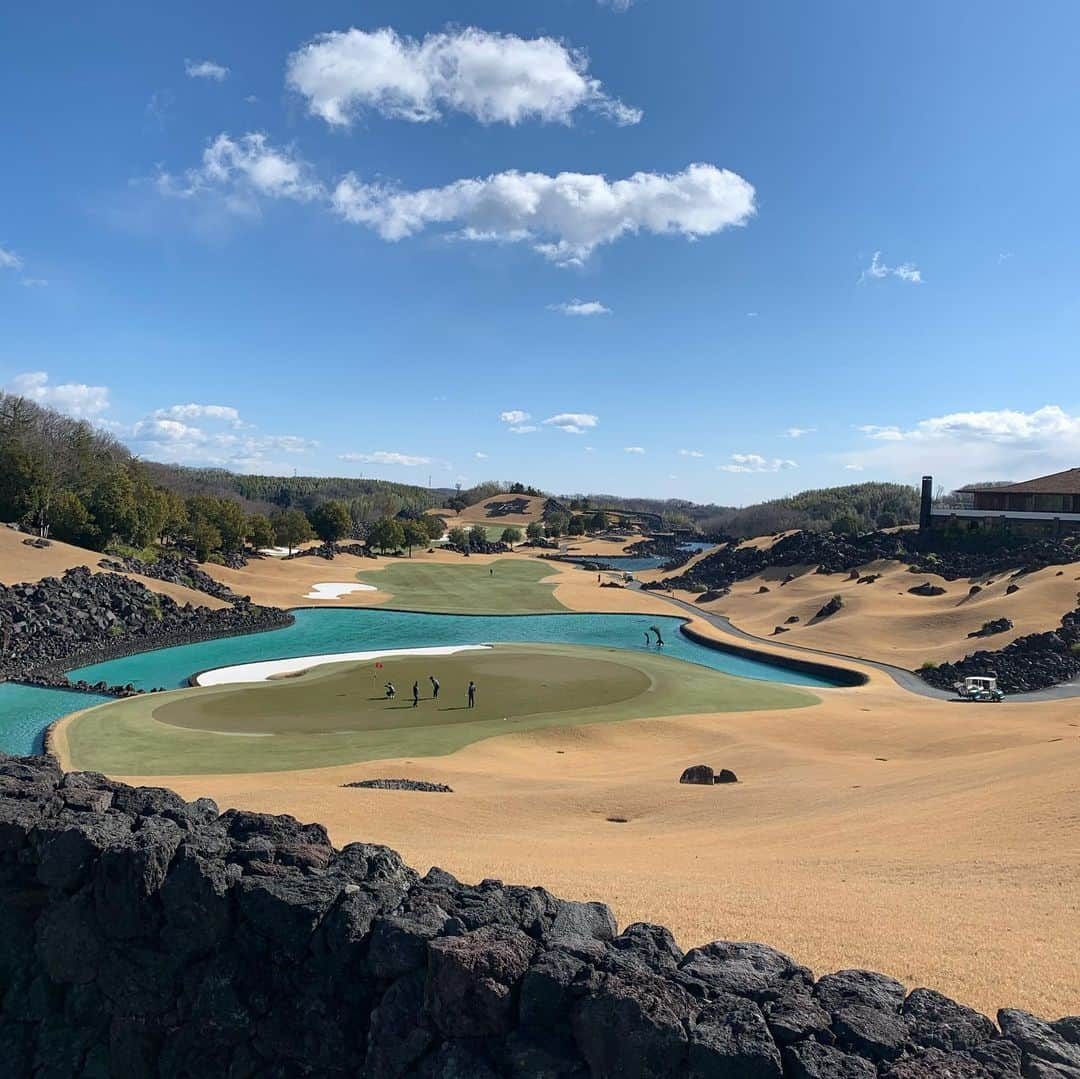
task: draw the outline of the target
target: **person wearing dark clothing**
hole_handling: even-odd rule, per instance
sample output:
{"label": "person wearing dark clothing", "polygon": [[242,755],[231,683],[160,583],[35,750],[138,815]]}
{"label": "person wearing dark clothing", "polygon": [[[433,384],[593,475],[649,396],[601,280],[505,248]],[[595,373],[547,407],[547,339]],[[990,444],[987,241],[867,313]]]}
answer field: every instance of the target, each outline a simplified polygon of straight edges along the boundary
{"label": "person wearing dark clothing", "polygon": [[412,689],[413,706],[414,708],[418,707],[419,697],[419,682],[415,680]]}
{"label": "person wearing dark clothing", "polygon": [[439,680],[434,676],[429,676],[429,678],[432,688],[433,699],[437,700],[441,686]]}
{"label": "person wearing dark clothing", "polygon": [[474,708],[475,704],[476,686],[474,682],[470,680],[467,690],[468,702],[468,708]]}

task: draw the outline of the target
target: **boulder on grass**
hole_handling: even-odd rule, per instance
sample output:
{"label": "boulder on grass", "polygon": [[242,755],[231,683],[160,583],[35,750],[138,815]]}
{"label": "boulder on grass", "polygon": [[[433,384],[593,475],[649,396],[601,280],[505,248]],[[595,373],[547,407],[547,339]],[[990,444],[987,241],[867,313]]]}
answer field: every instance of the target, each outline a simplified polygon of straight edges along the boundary
{"label": "boulder on grass", "polygon": [[686,768],[680,776],[680,784],[705,785],[712,785],[715,781],[715,772],[710,766],[703,764]]}

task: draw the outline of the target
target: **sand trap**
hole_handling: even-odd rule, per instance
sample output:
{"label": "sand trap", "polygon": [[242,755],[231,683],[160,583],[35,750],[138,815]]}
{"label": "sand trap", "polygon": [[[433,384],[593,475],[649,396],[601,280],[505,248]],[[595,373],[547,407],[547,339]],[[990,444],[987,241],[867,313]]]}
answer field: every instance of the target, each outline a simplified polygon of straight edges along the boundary
{"label": "sand trap", "polygon": [[278,558],[282,558],[294,552],[296,548],[291,549],[287,547],[280,547],[277,546],[259,549],[259,554],[270,557]]}
{"label": "sand trap", "polygon": [[379,590],[374,586],[369,584],[336,582],[314,584],[311,591],[305,594],[306,599],[336,599],[355,592],[374,591]]}
{"label": "sand trap", "polygon": [[451,655],[465,651],[489,649],[493,646],[487,644],[473,645],[424,647],[423,648],[378,650],[298,657],[248,663],[214,669],[199,674],[192,680],[196,686],[207,686],[264,681],[274,677],[298,673],[328,664],[347,662],[358,662],[392,656],[408,655],[437,656]]}

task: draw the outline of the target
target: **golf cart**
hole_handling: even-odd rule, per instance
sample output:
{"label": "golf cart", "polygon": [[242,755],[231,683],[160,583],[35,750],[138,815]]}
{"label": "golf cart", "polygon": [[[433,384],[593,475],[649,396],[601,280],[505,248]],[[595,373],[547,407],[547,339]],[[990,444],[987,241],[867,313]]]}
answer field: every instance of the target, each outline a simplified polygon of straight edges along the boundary
{"label": "golf cart", "polygon": [[981,703],[1000,703],[1004,698],[1004,693],[998,688],[996,676],[989,675],[987,676],[970,676],[954,684],[959,697],[963,700]]}

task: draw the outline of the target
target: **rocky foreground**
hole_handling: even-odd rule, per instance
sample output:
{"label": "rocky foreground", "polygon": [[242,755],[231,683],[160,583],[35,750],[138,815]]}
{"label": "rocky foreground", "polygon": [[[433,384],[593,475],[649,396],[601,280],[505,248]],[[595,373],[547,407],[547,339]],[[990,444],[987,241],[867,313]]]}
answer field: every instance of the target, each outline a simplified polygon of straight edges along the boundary
{"label": "rocky foreground", "polygon": [[165,789],[128,787],[92,773],[62,773],[52,758],[0,758],[0,1058],[3,1075],[66,1077],[415,1077],[419,1079],[615,1079],[816,1079],[1005,1079],[1080,1079],[1080,1016],[1049,1023],[1021,1011],[1003,1010],[995,1022],[926,988],[913,991],[880,974],[852,969],[820,977],[764,944],[718,942],[683,953],[663,927],[636,923],[620,932],[605,905],[561,901],[540,888],[462,884],[438,868],[421,878],[388,848],[356,843],[336,851],[320,825],[302,825],[291,817],[219,810],[208,798],[189,803]]}
{"label": "rocky foreground", "polygon": [[168,596],[152,591],[139,582],[117,573],[92,574],[86,566],[68,570],[62,577],[47,577],[38,582],[0,587],[0,679],[41,685],[119,693],[130,692],[130,687],[70,682],[63,671],[135,652],[196,641],[265,630],[290,624],[292,617],[280,609],[252,605],[246,598],[239,598],[231,606],[215,610],[176,602]]}

